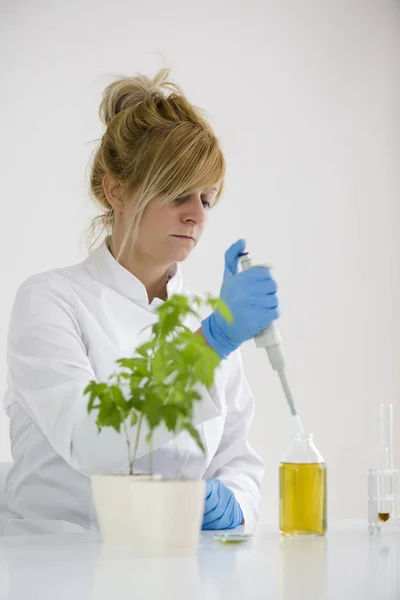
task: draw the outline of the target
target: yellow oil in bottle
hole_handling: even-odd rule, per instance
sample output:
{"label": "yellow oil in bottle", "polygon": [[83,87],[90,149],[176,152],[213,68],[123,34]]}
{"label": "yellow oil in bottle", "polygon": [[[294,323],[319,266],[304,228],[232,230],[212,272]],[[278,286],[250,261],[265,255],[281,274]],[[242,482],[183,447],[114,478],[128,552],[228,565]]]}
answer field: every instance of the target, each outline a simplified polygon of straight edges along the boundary
{"label": "yellow oil in bottle", "polygon": [[322,463],[288,463],[280,462],[280,532],[287,535],[305,534],[312,535],[325,535],[327,527],[327,488],[326,465]]}

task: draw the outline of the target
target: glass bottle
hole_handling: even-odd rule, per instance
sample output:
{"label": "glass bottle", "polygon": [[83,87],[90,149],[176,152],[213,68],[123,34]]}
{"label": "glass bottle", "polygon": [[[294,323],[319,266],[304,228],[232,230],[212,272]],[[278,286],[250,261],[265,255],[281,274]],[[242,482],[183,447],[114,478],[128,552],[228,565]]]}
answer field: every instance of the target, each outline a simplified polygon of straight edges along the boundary
{"label": "glass bottle", "polygon": [[327,528],[327,471],[325,462],[313,442],[313,434],[303,434],[297,433],[292,439],[289,447],[280,464],[280,533],[287,535],[325,535]]}

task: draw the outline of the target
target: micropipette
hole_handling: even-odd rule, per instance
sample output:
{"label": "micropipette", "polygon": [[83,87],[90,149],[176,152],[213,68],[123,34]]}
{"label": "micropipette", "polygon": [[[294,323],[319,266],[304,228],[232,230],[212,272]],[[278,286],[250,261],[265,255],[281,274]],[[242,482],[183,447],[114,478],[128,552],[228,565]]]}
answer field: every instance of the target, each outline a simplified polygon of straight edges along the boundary
{"label": "micropipette", "polygon": [[[285,371],[285,362],[282,347],[282,340],[280,332],[275,322],[272,322],[269,326],[255,336],[255,343],[258,348],[265,348],[268,355],[271,366],[276,370],[279,376],[284,393],[294,420],[296,428],[299,434],[304,434],[304,429],[300,417],[297,412],[292,394],[288,382]],[[247,270],[253,266],[248,252],[244,252],[240,254],[240,261],[242,270]],[[263,265],[271,269],[271,265]]]}

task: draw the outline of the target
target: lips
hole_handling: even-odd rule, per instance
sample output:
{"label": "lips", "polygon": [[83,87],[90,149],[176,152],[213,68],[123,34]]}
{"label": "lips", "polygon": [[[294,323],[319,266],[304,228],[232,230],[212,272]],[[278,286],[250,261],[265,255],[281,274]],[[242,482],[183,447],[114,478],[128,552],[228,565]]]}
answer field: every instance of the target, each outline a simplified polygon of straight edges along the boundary
{"label": "lips", "polygon": [[190,239],[194,241],[194,238],[192,236],[180,235],[173,235],[173,237],[176,237],[186,239]]}

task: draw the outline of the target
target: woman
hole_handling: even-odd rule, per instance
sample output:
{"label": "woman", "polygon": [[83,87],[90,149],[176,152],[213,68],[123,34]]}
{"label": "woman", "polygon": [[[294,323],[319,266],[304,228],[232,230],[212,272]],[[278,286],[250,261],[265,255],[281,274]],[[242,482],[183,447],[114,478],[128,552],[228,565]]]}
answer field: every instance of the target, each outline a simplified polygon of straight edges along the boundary
{"label": "woman", "polygon": [[[90,475],[94,473],[127,473],[126,441],[113,430],[106,429],[98,436],[93,414],[88,415],[83,391],[91,379],[106,380],[115,369],[115,359],[131,354],[147,325],[154,322],[154,309],[173,293],[193,293],[183,280],[179,263],[185,260],[199,241],[210,210],[221,196],[225,171],[224,159],[217,139],[203,116],[188,102],[180,88],[168,80],[169,70],[164,68],[151,80],[141,75],[115,81],[105,88],[99,114],[107,127],[92,163],[91,190],[102,211],[92,226],[101,225],[106,239],[81,263],[32,276],[22,283],[16,295],[10,322],[8,344],[8,386],[4,405],[9,418],[14,464],[6,483],[6,500],[10,517],[4,533],[12,533],[22,525],[31,532],[97,530],[98,526],[91,494]],[[242,369],[239,346],[278,317],[276,285],[267,268],[259,267],[237,274],[238,260],[246,245],[242,239],[227,249],[221,295],[234,316],[230,325],[217,312],[206,315],[192,327],[221,357],[212,388],[204,391],[196,413],[196,425],[207,449],[204,456],[185,431],[177,437],[180,461],[180,477],[199,477],[207,480],[203,529],[232,528],[244,523],[251,529],[257,520],[262,461],[249,446],[248,433],[253,414],[253,399]],[[169,432],[157,431],[154,438],[153,463],[156,472],[173,477],[176,463],[174,457],[175,445]],[[145,472],[148,465],[148,449],[144,443],[138,448],[137,472]]]}

